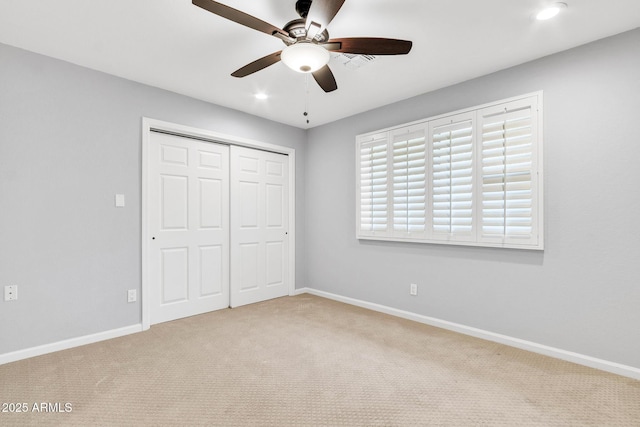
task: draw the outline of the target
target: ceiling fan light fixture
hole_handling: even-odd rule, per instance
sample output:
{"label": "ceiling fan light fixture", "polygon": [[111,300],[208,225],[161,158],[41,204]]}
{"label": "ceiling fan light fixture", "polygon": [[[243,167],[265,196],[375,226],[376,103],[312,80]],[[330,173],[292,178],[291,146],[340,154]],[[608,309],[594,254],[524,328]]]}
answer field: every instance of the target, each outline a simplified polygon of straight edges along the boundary
{"label": "ceiling fan light fixture", "polygon": [[330,61],[330,54],[328,50],[321,46],[310,42],[298,42],[288,46],[281,52],[281,59],[288,67],[297,72],[304,73],[311,73],[316,71],[325,66]]}
{"label": "ceiling fan light fixture", "polygon": [[539,11],[536,16],[536,20],[547,20],[552,18],[559,14],[562,9],[567,8],[567,4],[562,2],[558,2],[552,4],[545,8]]}

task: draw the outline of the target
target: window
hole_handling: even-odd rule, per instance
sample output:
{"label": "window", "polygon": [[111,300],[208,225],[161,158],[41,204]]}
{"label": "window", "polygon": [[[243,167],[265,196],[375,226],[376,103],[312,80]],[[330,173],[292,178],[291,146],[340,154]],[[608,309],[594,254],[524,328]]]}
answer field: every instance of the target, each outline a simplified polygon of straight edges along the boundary
{"label": "window", "polygon": [[357,137],[357,238],[386,240],[534,249],[543,249],[541,108],[543,96],[541,92],[436,117]]}

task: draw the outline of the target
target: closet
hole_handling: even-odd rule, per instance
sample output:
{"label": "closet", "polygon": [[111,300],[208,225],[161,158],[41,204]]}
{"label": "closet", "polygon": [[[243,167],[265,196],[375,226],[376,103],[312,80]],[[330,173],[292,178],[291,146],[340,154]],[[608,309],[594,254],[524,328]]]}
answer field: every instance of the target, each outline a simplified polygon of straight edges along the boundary
{"label": "closet", "polygon": [[236,307],[289,294],[289,160],[288,155],[150,130],[146,150],[146,209],[145,234],[147,239],[144,263],[150,324],[158,323],[229,307]]}

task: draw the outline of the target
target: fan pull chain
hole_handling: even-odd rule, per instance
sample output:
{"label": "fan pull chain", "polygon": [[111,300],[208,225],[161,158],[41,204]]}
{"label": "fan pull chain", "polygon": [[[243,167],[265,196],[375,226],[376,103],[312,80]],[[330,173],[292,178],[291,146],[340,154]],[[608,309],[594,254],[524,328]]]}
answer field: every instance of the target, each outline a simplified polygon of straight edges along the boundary
{"label": "fan pull chain", "polygon": [[308,112],[309,110],[309,75],[307,72],[305,75],[305,105],[303,115],[304,115],[306,119],[306,123],[309,124]]}

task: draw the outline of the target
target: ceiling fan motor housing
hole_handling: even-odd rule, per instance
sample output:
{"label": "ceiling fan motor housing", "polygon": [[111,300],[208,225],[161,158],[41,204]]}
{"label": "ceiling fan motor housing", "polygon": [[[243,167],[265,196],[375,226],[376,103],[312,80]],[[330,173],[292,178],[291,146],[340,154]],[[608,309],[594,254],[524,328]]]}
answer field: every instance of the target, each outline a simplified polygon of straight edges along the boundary
{"label": "ceiling fan motor housing", "polygon": [[[306,39],[307,31],[305,25],[305,20],[300,18],[291,21],[286,24],[283,28],[284,31],[288,33],[291,38],[296,39]],[[329,34],[326,29],[314,36],[313,41],[317,43],[321,43],[325,42],[329,40]],[[287,45],[292,43],[283,40]]]}

